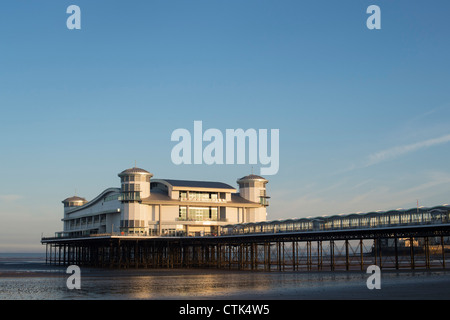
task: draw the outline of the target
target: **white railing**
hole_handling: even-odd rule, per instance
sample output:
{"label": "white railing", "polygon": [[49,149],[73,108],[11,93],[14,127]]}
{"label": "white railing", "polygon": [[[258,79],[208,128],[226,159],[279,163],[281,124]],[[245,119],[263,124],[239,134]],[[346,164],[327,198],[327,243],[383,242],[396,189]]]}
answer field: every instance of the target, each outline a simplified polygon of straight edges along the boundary
{"label": "white railing", "polygon": [[228,201],[225,199],[206,199],[190,198],[186,198],[182,197],[184,198],[179,198],[179,201],[184,201],[197,202],[201,202],[218,203],[225,203]]}

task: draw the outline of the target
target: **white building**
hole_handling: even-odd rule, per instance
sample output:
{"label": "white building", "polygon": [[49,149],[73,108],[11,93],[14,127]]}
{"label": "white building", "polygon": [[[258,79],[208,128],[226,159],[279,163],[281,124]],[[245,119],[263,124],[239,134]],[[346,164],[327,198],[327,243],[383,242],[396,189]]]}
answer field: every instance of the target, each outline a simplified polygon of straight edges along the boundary
{"label": "white building", "polygon": [[76,196],[68,198],[62,201],[64,205],[64,231],[58,236],[76,236],[93,234],[114,233],[124,235],[200,235],[219,234],[220,226],[236,223],[257,222],[266,221],[266,209],[268,205],[266,193],[266,186],[268,180],[252,174],[237,180],[239,191],[227,184],[219,182],[178,180],[166,179],[152,179],[153,175],[145,170],[135,167],[123,171],[117,175],[121,178],[121,188],[108,188],[90,201]]}

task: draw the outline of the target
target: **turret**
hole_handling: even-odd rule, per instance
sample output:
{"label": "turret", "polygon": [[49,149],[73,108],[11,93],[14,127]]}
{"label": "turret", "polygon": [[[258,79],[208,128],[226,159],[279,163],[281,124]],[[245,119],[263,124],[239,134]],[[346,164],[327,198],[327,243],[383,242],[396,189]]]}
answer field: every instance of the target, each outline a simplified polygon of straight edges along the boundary
{"label": "turret", "polygon": [[64,212],[73,208],[82,206],[87,203],[87,200],[81,197],[75,196],[64,199],[62,202],[64,205]]}
{"label": "turret", "polygon": [[239,186],[239,190],[240,196],[247,200],[254,202],[260,203],[261,205],[268,206],[268,198],[266,194],[266,185],[268,182],[268,180],[262,177],[257,175],[252,174],[241,178],[237,180]]}
{"label": "turret", "polygon": [[147,171],[141,168],[133,167],[134,168],[127,169],[118,174],[121,179],[121,190],[123,195],[122,198],[123,201],[139,201],[150,196],[150,180],[153,175]]}
{"label": "turret", "polygon": [[122,206],[120,222],[120,231],[134,234],[143,234],[148,228],[148,220],[150,207],[145,205],[141,205],[141,199],[148,198],[150,195],[150,180],[153,175],[144,169],[133,167],[134,168],[127,169],[118,174],[121,179],[121,189],[122,195],[120,199],[122,202]]}

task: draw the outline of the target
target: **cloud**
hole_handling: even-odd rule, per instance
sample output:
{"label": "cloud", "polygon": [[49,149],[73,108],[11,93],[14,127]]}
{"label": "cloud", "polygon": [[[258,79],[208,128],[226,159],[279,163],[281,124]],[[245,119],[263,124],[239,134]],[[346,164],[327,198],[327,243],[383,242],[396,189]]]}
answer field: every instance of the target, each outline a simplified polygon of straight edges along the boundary
{"label": "cloud", "polygon": [[[407,187],[375,180],[366,180],[358,184],[351,181],[329,192],[324,192],[325,188],[317,187],[318,189],[304,194],[300,193],[294,197],[289,194],[290,190],[276,190],[280,191],[286,191],[287,196],[277,192],[272,198],[271,205],[268,210],[268,220],[321,216],[325,215],[330,216],[341,213],[348,214],[359,212],[365,213],[380,210],[389,210],[401,207],[407,209],[414,208],[417,200],[422,205],[432,207],[445,203],[449,203],[446,191],[450,185],[450,173],[439,171],[431,171],[418,176],[416,182]],[[405,180],[409,180],[410,176],[403,176]]]}
{"label": "cloud", "polygon": [[368,160],[365,166],[366,167],[374,165],[387,160],[394,159],[405,154],[417,151],[421,149],[441,144],[445,143],[450,142],[450,134],[449,134],[436,138],[430,139],[412,144],[394,147],[369,155]]}
{"label": "cloud", "polygon": [[0,201],[9,202],[13,202],[18,200],[22,198],[22,196],[21,195],[13,194],[9,194],[5,195],[0,195]]}

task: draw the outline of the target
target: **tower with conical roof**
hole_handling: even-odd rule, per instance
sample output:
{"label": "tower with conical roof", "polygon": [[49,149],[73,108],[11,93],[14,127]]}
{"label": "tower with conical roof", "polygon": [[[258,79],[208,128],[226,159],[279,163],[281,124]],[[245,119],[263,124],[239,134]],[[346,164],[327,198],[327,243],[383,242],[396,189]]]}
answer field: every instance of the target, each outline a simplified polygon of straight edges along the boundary
{"label": "tower with conical roof", "polygon": [[74,207],[78,207],[82,206],[87,203],[87,201],[86,199],[75,195],[75,196],[70,197],[63,200],[62,202],[64,205],[64,212],[74,208]]}
{"label": "tower with conical roof", "polygon": [[129,234],[144,234],[148,228],[148,215],[149,207],[140,205],[141,200],[150,196],[150,180],[153,174],[141,168],[134,167],[125,170],[118,174],[121,180],[121,195],[120,199],[122,203],[122,208],[120,224],[120,230]]}
{"label": "tower with conical roof", "polygon": [[146,198],[150,196],[150,180],[153,175],[149,172],[141,168],[133,167],[134,168],[127,169],[118,174],[121,179],[121,188],[123,196],[123,201],[128,201],[132,202],[135,201],[139,201],[143,198]]}
{"label": "tower with conical roof", "polygon": [[245,216],[244,221],[252,221],[257,222],[266,220],[266,208],[269,204],[267,199],[269,198],[266,194],[266,185],[268,182],[268,180],[258,175],[251,174],[241,178],[237,180],[239,187],[239,193],[241,197],[247,200],[253,202],[258,203],[262,206],[259,208],[251,208],[247,209],[246,218]]}

